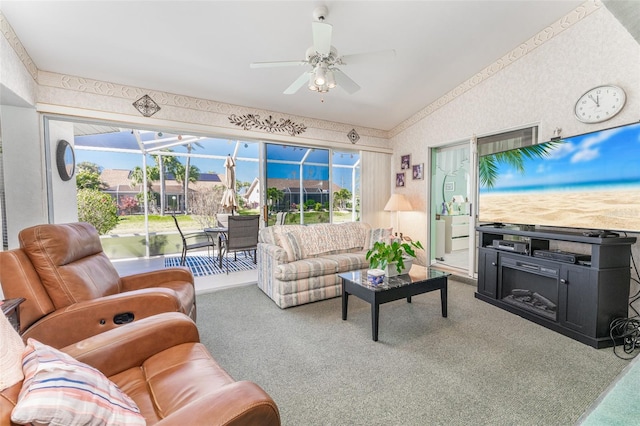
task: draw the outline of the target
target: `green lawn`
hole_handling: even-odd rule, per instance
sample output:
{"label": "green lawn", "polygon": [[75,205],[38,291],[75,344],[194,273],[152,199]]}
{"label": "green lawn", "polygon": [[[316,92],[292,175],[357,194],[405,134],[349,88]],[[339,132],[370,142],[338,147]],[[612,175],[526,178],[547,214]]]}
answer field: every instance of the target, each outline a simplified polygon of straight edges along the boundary
{"label": "green lawn", "polygon": [[[106,235],[120,235],[144,232],[144,215],[127,215],[120,217],[118,225]],[[173,219],[171,215],[159,216],[161,215],[149,215],[149,233],[164,232],[170,232],[177,231]],[[322,223],[329,222],[329,212],[304,212],[304,218],[305,224]],[[182,230],[198,230],[203,228],[192,216],[182,215],[178,215],[177,217]],[[333,215],[335,223],[342,222],[351,221],[351,213],[335,211]],[[297,213],[291,213],[287,215],[287,224],[299,223],[299,217]],[[251,214],[258,214],[257,210],[240,211],[240,215]],[[269,224],[272,225],[276,219],[274,214],[269,220]]]}
{"label": "green lawn", "polygon": [[[118,259],[144,257],[146,241],[144,234],[144,215],[121,216],[117,227],[102,238],[103,249],[110,259]],[[160,216],[156,215],[149,215],[149,252],[151,256],[175,254],[180,253],[182,246],[182,242],[178,233],[171,215]],[[178,221],[183,232],[190,232],[203,229],[202,227],[193,217],[184,215],[177,215]],[[304,212],[304,220],[306,224],[321,223],[328,222],[329,212]],[[334,222],[339,223],[351,220],[351,212],[334,212]],[[299,223],[299,214],[290,213],[287,217],[287,224]],[[240,212],[241,215],[250,214],[258,214],[257,210]],[[270,217],[269,224],[272,225],[275,220],[275,214]]]}
{"label": "green lawn", "polygon": [[[144,232],[144,215],[128,215],[119,217],[118,225],[107,234],[110,235],[118,235]],[[168,215],[163,216],[157,215],[148,215],[149,225],[149,232],[166,232],[177,231],[172,216]],[[201,225],[190,216],[180,215],[177,216],[181,229],[199,229]]]}

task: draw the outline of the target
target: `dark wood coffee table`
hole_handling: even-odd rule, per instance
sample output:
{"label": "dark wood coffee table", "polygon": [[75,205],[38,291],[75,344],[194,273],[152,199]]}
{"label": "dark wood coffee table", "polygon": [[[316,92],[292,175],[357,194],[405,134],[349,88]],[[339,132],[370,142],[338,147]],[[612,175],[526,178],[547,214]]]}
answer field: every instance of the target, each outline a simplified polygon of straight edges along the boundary
{"label": "dark wood coffee table", "polygon": [[408,303],[411,303],[411,297],[420,294],[440,289],[441,299],[442,316],[447,318],[447,278],[451,274],[437,270],[416,265],[413,265],[409,273],[390,278],[385,277],[384,282],[375,286],[367,283],[367,269],[339,274],[342,281],[342,319],[347,320],[348,298],[350,294],[355,296],[371,304],[372,334],[372,340],[378,341],[379,308],[381,304],[406,298]]}

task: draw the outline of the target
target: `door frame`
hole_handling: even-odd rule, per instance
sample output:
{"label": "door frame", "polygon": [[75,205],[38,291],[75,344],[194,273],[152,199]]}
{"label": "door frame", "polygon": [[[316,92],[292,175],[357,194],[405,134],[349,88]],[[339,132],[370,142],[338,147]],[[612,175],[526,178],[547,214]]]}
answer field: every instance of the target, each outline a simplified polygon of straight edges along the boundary
{"label": "door frame", "polygon": [[459,146],[460,147],[466,146],[469,151],[469,157],[468,184],[469,190],[467,196],[469,201],[468,246],[467,268],[461,268],[453,266],[437,261],[434,244],[429,244],[427,248],[427,263],[433,266],[438,265],[464,273],[471,278],[477,278],[477,251],[476,244],[477,238],[475,228],[477,218],[476,209],[478,191],[477,184],[477,139],[475,135],[466,141],[457,141],[433,146],[429,147],[428,154],[429,173],[428,176],[429,181],[426,189],[427,193],[428,207],[427,206],[429,228],[430,242],[435,241],[437,224],[435,219],[438,212],[438,207],[435,202],[435,196],[433,192],[434,161],[437,151],[446,148]]}

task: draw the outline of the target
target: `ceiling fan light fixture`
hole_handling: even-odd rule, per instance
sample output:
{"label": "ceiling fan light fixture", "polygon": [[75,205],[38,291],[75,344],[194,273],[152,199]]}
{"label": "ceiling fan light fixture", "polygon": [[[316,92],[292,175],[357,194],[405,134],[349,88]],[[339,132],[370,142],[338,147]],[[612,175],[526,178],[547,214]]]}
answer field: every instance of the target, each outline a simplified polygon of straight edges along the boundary
{"label": "ceiling fan light fixture", "polygon": [[336,87],[336,84],[334,74],[332,70],[330,69],[329,69],[326,74],[326,86],[330,89],[332,89]]}
{"label": "ceiling fan light fixture", "polygon": [[318,91],[318,87],[315,83],[314,81],[315,79],[315,75],[312,73],[310,76],[308,87],[309,90],[314,91]]}
{"label": "ceiling fan light fixture", "polygon": [[327,80],[327,68],[325,64],[318,64],[318,65],[315,70],[314,75],[315,75],[314,84],[317,86],[323,86],[326,84]]}

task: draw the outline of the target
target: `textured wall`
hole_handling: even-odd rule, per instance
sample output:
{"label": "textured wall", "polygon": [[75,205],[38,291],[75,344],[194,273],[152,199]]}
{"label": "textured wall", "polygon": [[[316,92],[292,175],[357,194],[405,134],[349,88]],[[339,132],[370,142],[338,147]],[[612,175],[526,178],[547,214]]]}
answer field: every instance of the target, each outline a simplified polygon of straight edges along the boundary
{"label": "textured wall", "polygon": [[[606,8],[588,1],[565,19],[574,19],[576,23],[551,36],[547,35],[546,41],[494,73],[485,73],[470,87],[462,86],[435,105],[430,106],[394,130],[391,140],[394,151],[393,165],[399,161],[399,155],[412,154],[412,162],[427,162],[428,147],[439,146],[470,140],[474,135],[481,136],[520,127],[538,125],[540,141],[550,140],[556,127],[562,128],[562,136],[569,136],[637,121],[640,116],[640,46]],[[573,109],[575,102],[586,90],[601,84],[614,84],[624,88],[627,94],[626,108],[614,119],[595,125],[582,124],[574,116]],[[429,180],[408,182],[406,187],[399,190],[409,196],[415,204],[421,206],[423,215],[410,225],[413,229],[425,231],[413,237],[426,241],[426,224],[429,201],[427,187]],[[562,27],[563,19],[549,28]]]}

